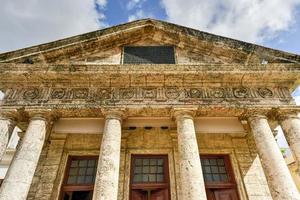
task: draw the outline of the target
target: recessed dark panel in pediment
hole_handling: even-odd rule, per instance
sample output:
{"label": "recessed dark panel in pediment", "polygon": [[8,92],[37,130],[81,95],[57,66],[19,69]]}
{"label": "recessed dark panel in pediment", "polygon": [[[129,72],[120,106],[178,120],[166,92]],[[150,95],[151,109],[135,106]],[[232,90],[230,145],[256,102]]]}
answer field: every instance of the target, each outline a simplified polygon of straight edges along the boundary
{"label": "recessed dark panel in pediment", "polygon": [[175,64],[174,46],[127,46],[125,47],[124,48],[124,53],[123,64]]}

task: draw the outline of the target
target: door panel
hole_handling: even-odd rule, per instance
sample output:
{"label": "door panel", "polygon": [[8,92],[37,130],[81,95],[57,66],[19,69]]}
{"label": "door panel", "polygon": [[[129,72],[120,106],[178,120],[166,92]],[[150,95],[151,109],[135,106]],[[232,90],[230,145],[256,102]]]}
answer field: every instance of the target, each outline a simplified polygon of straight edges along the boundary
{"label": "door panel", "polygon": [[160,190],[152,191],[151,194],[151,200],[169,200],[168,195],[168,190],[166,189],[162,189],[164,190]]}
{"label": "door panel", "polygon": [[215,199],[218,200],[238,200],[238,196],[236,190],[232,189],[224,189],[222,190],[216,190],[214,191]]}
{"label": "door panel", "polygon": [[140,190],[132,190],[131,197],[132,200],[147,200],[147,192]]}
{"label": "door panel", "polygon": [[206,189],[206,192],[207,200],[215,200],[213,191],[209,190],[211,189]]}

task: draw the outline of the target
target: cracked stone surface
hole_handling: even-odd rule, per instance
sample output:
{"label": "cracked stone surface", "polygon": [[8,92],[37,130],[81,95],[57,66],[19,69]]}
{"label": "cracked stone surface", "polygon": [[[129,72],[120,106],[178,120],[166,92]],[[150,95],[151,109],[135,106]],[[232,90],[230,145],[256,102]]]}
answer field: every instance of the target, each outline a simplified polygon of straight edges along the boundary
{"label": "cracked stone surface", "polygon": [[249,122],[252,130],[257,147],[258,153],[260,157],[261,161],[268,183],[273,200],[300,200],[300,196],[298,191],[287,166],[273,135],[273,134],[268,124],[266,117],[262,116],[254,116],[249,118]]}
{"label": "cracked stone surface", "polygon": [[300,157],[300,119],[296,116],[290,116],[283,120],[280,124],[283,130],[287,141],[291,149],[297,160],[299,167]]}
{"label": "cracked stone surface", "polygon": [[195,133],[194,123],[192,117],[188,115],[183,113],[178,115],[177,118],[178,145],[179,156],[180,172],[181,181],[180,183],[182,194],[182,199],[197,200],[206,200],[206,195],[203,176],[202,173],[202,169],[199,154],[196,136]]}
{"label": "cracked stone surface", "polygon": [[119,173],[120,158],[121,132],[121,123],[120,119],[114,118],[106,118],[105,126],[102,141],[99,158],[97,171],[93,196],[93,200],[116,200],[118,195]]}
{"label": "cracked stone surface", "polygon": [[10,166],[0,190],[0,200],[25,200],[27,197],[34,174],[36,169],[41,151],[44,143],[46,131],[46,123],[44,119],[37,118],[33,118],[30,122],[21,144]]}
{"label": "cracked stone surface", "polygon": [[2,160],[2,158],[5,152],[11,135],[15,126],[15,122],[12,121],[12,120],[4,118],[0,118],[0,160]]}

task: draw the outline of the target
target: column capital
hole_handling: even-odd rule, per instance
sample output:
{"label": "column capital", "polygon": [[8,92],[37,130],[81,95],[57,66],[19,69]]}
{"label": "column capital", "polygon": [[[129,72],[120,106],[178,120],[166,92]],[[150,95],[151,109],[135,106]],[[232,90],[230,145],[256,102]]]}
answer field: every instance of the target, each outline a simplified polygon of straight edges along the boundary
{"label": "column capital", "polygon": [[102,109],[101,111],[105,118],[106,119],[116,119],[122,121],[125,117],[126,119],[126,111],[125,109],[113,108],[104,108],[106,109]]}
{"label": "column capital", "polygon": [[281,122],[288,119],[299,119],[298,114],[300,113],[299,110],[295,109],[281,109],[275,108],[277,109],[272,109],[270,113],[269,112],[269,117],[280,122]]}
{"label": "column capital", "polygon": [[250,121],[254,119],[267,119],[268,114],[268,110],[254,110],[250,109],[252,110],[247,110],[239,117],[240,121]]}
{"label": "column capital", "polygon": [[37,119],[46,121],[47,123],[55,121],[59,118],[60,114],[52,111],[51,109],[29,109],[24,111],[27,113],[29,120],[37,120]]}
{"label": "column capital", "polygon": [[18,120],[19,116],[17,115],[19,115],[17,110],[15,109],[1,109],[0,112],[0,119],[5,120],[9,120],[10,122],[15,124]]}
{"label": "column capital", "polygon": [[197,108],[173,108],[171,111],[171,117],[176,120],[180,119],[181,118],[188,118],[193,119],[196,115]]}

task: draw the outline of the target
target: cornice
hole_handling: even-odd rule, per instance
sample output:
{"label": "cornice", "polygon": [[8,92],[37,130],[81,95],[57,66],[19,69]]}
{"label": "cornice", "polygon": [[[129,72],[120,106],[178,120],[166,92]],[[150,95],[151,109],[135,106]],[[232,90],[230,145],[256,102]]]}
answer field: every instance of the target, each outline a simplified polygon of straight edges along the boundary
{"label": "cornice", "polygon": [[14,88],[26,85],[29,87],[33,86],[38,87],[44,86],[48,87],[52,87],[56,85],[68,87],[89,87],[93,85],[101,85],[104,87],[155,86],[174,86],[178,87],[187,86],[194,86],[198,87],[203,85],[210,86],[218,85],[245,86],[253,85],[264,86],[271,85],[281,87],[287,87],[292,90],[294,86],[300,79],[300,65],[294,64],[278,64],[256,65],[229,65],[221,64],[217,65],[213,64],[185,65],[181,64],[171,65],[78,65],[62,64],[58,65],[18,64],[0,64],[0,89]]}
{"label": "cornice", "polygon": [[[1,107],[0,110],[15,110],[15,116],[24,116],[18,121],[28,121],[31,115],[45,112],[47,115],[52,117],[52,119],[58,119],[59,117],[68,118],[104,118],[107,113],[103,111],[109,111],[122,113],[123,117],[131,118],[134,117],[162,117],[171,118],[174,110],[183,111],[192,111],[194,117],[238,117],[242,120],[246,120],[251,115],[264,115],[269,118],[274,108],[272,105],[259,106],[259,105],[246,106],[226,105],[221,106],[220,104],[210,105],[192,106],[161,106],[153,105],[149,106],[145,105],[136,106],[132,105],[114,106],[98,106],[97,108],[75,107],[67,107],[65,106],[53,108],[48,107],[44,105],[42,106],[27,106],[26,108],[22,107],[12,106]],[[283,109],[288,110],[295,112],[300,111],[299,106],[282,106]]]}
{"label": "cornice", "polygon": [[285,52],[237,40],[216,35],[209,33],[178,25],[158,20],[150,19],[143,19],[119,25],[96,31],[52,42],[10,52],[6,53],[0,54],[0,62],[24,62],[26,57],[39,62],[52,62],[66,56],[71,58],[74,52],[90,50],[90,46],[96,46],[90,44],[94,43],[99,45],[101,40],[110,39],[114,37],[118,39],[124,38],[125,34],[133,30],[137,31],[133,34],[139,36],[144,33],[149,34],[149,32],[158,31],[164,31],[166,35],[170,35],[170,38],[173,39],[174,46],[178,43],[178,38],[187,42],[197,48],[197,45],[202,42],[208,46],[207,43],[212,44],[209,46],[217,48],[223,45],[227,48],[223,48],[234,54],[237,52],[241,52],[241,62],[247,62],[251,59],[256,62],[264,57],[271,62],[300,62],[300,56],[295,54]]}

